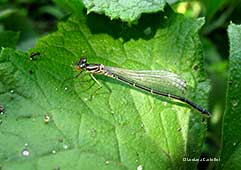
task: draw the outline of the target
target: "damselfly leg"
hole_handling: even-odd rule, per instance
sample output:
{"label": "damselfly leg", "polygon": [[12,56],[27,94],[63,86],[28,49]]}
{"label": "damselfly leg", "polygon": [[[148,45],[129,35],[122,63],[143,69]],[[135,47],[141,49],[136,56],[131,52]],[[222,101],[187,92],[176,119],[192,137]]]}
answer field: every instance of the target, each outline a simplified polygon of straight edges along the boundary
{"label": "damselfly leg", "polygon": [[92,73],[91,75],[90,73],[91,78],[93,79],[95,83],[92,85],[91,84],[91,88],[96,82],[98,84],[98,88],[95,90],[94,91],[91,95],[90,98],[91,99],[95,98],[93,97],[97,95],[97,93],[103,86],[104,85],[107,89],[109,92],[110,93],[111,93],[111,89],[108,87],[109,86],[104,83],[103,82],[103,85],[99,82]]}

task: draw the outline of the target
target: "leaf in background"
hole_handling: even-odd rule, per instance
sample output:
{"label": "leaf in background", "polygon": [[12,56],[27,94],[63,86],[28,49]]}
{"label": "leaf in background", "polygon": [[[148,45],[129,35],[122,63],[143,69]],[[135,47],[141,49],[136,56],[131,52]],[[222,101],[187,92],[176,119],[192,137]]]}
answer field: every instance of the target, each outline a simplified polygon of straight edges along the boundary
{"label": "leaf in background", "polygon": [[29,19],[26,15],[26,9],[7,9],[5,10],[4,10],[2,15],[2,17],[0,13],[0,19],[3,25],[5,30],[9,30],[17,32],[19,32],[22,34],[19,34],[19,40],[17,45],[17,49],[23,50],[25,51],[31,48],[35,45],[37,37],[37,36]]}
{"label": "leaf in background", "polygon": [[240,79],[241,75],[241,49],[240,51],[241,43],[241,25],[230,24],[228,30],[230,45],[230,55],[229,72],[227,93],[226,102],[226,107],[223,120],[223,147],[221,155],[221,159],[220,166],[224,169],[240,169],[241,167],[240,163],[241,155],[241,147],[240,143],[241,139],[240,132],[241,126],[240,122],[241,120],[240,116],[241,110],[241,89],[240,91],[241,83]]}
{"label": "leaf in background", "polygon": [[81,12],[82,8],[83,10],[83,5],[81,1],[79,0],[69,0],[67,1],[63,0],[52,0],[61,7],[75,13],[76,14],[82,13]]}
{"label": "leaf in background", "polygon": [[119,17],[122,21],[131,22],[136,21],[141,15],[143,13],[152,13],[160,11],[163,11],[164,7],[166,3],[165,0],[150,0],[152,1],[146,0],[133,0],[131,1],[127,0],[117,1],[111,0],[113,1],[105,0],[100,1],[98,0],[83,0],[83,3],[87,9],[88,13],[93,12],[99,13],[101,14],[103,13],[108,16],[112,19],[119,19]]}
{"label": "leaf in background", "polygon": [[[0,32],[0,47],[8,47],[15,48],[18,40],[19,38],[19,34],[18,32],[8,31],[2,31],[4,32]],[[1,48],[0,50],[1,52]]]}
{"label": "leaf in background", "polygon": [[208,0],[204,0],[201,2],[205,5],[206,9],[206,13],[205,17],[206,15],[208,19],[212,18],[215,13],[219,10],[226,4],[229,2],[229,3],[233,1],[236,1],[234,0],[229,1],[227,0],[211,0],[213,1]]}
{"label": "leaf in background", "polygon": [[[165,13],[158,14],[157,21],[149,23],[150,17],[139,19],[143,22],[131,28],[126,24],[115,22],[111,22],[105,17],[93,15],[79,17],[73,16],[66,22],[60,23],[58,31],[41,39],[33,51],[40,52],[40,56],[35,56],[35,60],[30,61],[26,54],[7,49],[2,50],[0,57],[0,71],[1,83],[0,101],[7,111],[1,116],[0,135],[0,165],[5,169],[101,169],[135,169],[140,168],[152,170],[161,169],[192,169],[196,167],[196,162],[184,162],[182,157],[196,158],[200,156],[201,149],[206,130],[206,126],[202,121],[200,114],[190,108],[185,104],[165,98],[154,96],[143,92],[101,75],[95,77],[105,86],[96,92],[98,87],[88,75],[83,73],[77,78],[72,78],[79,73],[73,70],[73,64],[82,56],[86,56],[90,62],[132,69],[162,69],[177,73],[186,79],[189,86],[187,96],[195,102],[203,106],[206,105],[209,84],[206,79],[203,67],[203,59],[200,42],[198,36],[198,31],[203,23],[203,19],[195,20],[185,18],[181,15],[175,14],[168,8]],[[90,96],[95,93],[94,97],[90,101]],[[122,33],[117,31],[122,28]],[[126,35],[123,39],[121,35]]]}

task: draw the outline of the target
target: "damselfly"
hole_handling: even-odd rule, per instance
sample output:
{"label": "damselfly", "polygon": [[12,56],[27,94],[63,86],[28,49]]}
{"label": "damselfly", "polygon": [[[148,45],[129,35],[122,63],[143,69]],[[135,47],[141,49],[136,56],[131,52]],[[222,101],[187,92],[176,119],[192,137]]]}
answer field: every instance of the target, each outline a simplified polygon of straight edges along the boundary
{"label": "damselfly", "polygon": [[[209,117],[211,116],[210,112],[186,98],[181,96],[185,92],[186,88],[186,81],[182,79],[177,75],[173,73],[167,71],[155,70],[138,70],[140,71],[124,69],[115,67],[105,66],[102,64],[88,64],[86,58],[81,58],[76,65],[76,70],[85,70],[91,73],[91,75],[95,81],[99,84],[93,75],[94,74],[101,74],[115,79],[145,91],[161,96],[163,96],[178,100],[187,104],[198,111],[202,114]],[[179,93],[181,95],[175,95]]]}

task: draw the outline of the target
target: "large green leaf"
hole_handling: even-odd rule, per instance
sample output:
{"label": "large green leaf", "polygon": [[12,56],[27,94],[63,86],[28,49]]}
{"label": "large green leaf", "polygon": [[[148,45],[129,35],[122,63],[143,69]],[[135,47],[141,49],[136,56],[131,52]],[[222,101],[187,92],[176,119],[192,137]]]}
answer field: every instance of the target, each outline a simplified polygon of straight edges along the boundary
{"label": "large green leaf", "polygon": [[209,86],[204,73],[202,53],[198,32],[203,23],[203,19],[195,20],[185,18],[181,15],[174,14],[169,8],[165,13],[158,14],[141,18],[141,23],[132,28],[124,24],[110,21],[105,17],[92,15],[79,17],[72,16],[68,21],[60,23],[58,31],[41,39],[32,51],[40,52],[40,56],[35,56],[34,60],[30,60],[27,54],[9,49],[3,49],[0,55],[0,102],[5,108],[5,112],[1,115],[0,136],[0,166],[4,169],[101,169],[146,169],[150,170],[163,169],[193,169],[197,162],[189,162],[183,161],[183,157],[194,158],[199,158],[206,129],[206,125],[202,121],[202,116],[196,111],[182,103],[168,99],[154,96],[143,92],[101,75],[95,77],[103,84],[103,88],[97,91],[98,85],[86,74],[82,73],[78,78],[73,78],[79,73],[73,69],[74,63],[83,55],[87,57],[88,61],[108,65],[132,69],[162,69],[174,72],[186,79],[188,84],[187,97],[202,106],[206,106],[207,94]]}
{"label": "large green leaf", "polygon": [[133,1],[125,0],[118,1],[112,0],[83,0],[83,2],[89,12],[92,12],[103,13],[108,16],[112,19],[119,19],[119,18],[123,21],[131,22],[137,20],[143,12],[144,13],[153,13],[158,11],[162,11],[166,3],[165,0],[131,0]]}
{"label": "large green leaf", "polygon": [[229,71],[228,86],[226,102],[226,107],[224,116],[223,121],[223,147],[221,157],[221,161],[220,165],[224,169],[241,169],[241,166],[239,162],[241,158],[241,144],[240,146],[241,137],[240,133],[241,127],[240,120],[241,122],[241,88],[240,90],[241,84],[240,78],[241,76],[241,25],[230,24],[228,30],[229,39],[230,43],[230,56]]}

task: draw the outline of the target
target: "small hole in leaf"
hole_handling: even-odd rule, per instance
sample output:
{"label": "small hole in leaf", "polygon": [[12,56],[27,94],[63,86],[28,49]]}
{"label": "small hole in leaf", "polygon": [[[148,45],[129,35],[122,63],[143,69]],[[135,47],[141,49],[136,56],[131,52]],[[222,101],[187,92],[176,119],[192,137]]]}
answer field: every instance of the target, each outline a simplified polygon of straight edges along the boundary
{"label": "small hole in leaf", "polygon": [[199,68],[199,66],[198,65],[194,65],[193,68],[196,72]]}
{"label": "small hole in leaf", "polygon": [[3,114],[5,110],[4,106],[0,105],[0,114]]}
{"label": "small hole in leaf", "polygon": [[29,73],[30,75],[34,73],[33,72],[32,70],[29,70]]}

